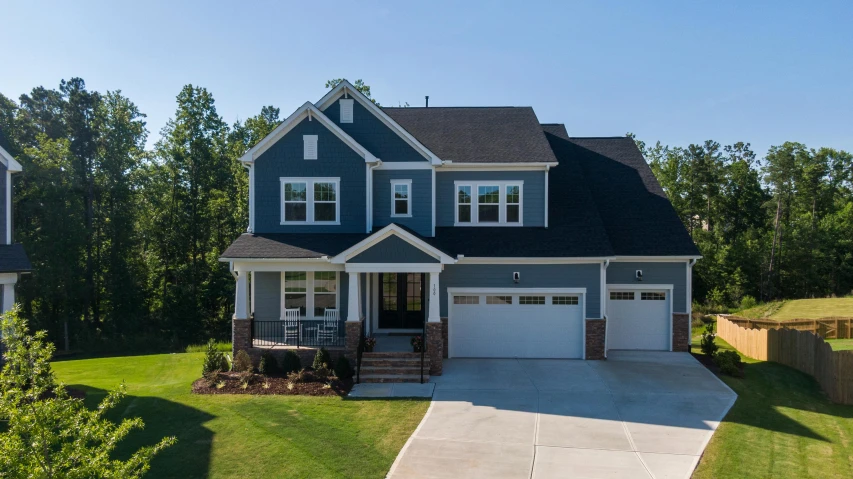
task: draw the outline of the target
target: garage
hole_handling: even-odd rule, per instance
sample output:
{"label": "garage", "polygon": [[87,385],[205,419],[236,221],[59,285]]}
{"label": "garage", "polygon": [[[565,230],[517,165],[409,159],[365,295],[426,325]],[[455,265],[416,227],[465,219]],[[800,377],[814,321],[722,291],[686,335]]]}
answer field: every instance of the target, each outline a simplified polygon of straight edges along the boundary
{"label": "garage", "polygon": [[460,289],[448,290],[449,312],[448,344],[450,357],[495,358],[582,358],[584,345],[585,289],[535,290],[498,290],[488,291]]}
{"label": "garage", "polygon": [[641,288],[629,285],[609,285],[607,303],[607,350],[650,350],[671,351],[672,285],[649,285]]}

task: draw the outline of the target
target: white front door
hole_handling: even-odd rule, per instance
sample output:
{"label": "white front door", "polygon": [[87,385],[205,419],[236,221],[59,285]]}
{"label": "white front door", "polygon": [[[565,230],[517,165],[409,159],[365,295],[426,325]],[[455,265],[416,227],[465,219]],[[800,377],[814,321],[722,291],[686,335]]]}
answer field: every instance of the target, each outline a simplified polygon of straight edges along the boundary
{"label": "white front door", "polygon": [[449,300],[449,357],[491,358],[495,357],[514,358],[582,358],[584,337],[584,293],[538,293],[534,291],[522,293],[451,293]]}
{"label": "white front door", "polygon": [[671,290],[662,289],[658,290],[621,289],[609,289],[607,307],[607,350],[615,349],[634,350],[671,350],[671,315],[670,311],[671,297]]}

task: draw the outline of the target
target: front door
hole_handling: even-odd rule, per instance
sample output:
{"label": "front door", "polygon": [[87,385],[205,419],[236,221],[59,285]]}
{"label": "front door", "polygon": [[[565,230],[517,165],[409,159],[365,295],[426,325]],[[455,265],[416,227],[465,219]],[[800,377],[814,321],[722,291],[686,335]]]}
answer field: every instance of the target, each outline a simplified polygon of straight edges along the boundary
{"label": "front door", "polygon": [[425,273],[380,273],[379,280],[381,285],[379,303],[379,329],[422,329],[425,318],[425,291],[423,287],[425,280]]}

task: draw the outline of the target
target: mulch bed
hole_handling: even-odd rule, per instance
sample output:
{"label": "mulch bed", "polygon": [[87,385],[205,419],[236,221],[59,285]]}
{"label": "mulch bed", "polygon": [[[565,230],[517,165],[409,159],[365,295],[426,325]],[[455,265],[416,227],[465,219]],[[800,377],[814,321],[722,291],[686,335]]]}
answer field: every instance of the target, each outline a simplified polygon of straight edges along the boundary
{"label": "mulch bed", "polygon": [[[721,371],[719,367],[714,363],[713,359],[704,354],[691,353],[691,355],[708,369],[715,374],[720,376],[724,375]],[[740,372],[739,377],[741,378],[745,377],[745,363],[740,363]]]}
{"label": "mulch bed", "polygon": [[292,388],[287,387],[289,382],[285,376],[266,376],[258,374],[254,374],[250,383],[245,389],[240,385],[239,373],[231,372],[219,373],[215,385],[210,385],[210,381],[200,378],[192,383],[192,394],[240,394],[263,395],[291,395],[314,396],[346,396],[353,387],[352,379],[344,380],[333,378],[322,379],[315,378],[309,374],[305,382],[294,382]]}

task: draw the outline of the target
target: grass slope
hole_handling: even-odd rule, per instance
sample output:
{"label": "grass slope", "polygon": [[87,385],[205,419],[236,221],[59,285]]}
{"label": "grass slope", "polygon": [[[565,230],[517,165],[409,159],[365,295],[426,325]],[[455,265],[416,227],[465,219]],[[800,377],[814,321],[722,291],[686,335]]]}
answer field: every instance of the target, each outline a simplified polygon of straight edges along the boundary
{"label": "grass slope", "polygon": [[[853,477],[853,406],[834,405],[826,398],[813,378],[788,367],[774,363],[745,359],[746,363],[745,378],[720,377],[739,395],[737,401],[715,433],[692,477],[696,479],[799,478],[831,479]],[[728,344],[718,339],[722,349],[732,349]]]}
{"label": "grass slope", "polygon": [[835,316],[840,317],[853,317],[853,298],[847,297],[845,298],[828,298],[792,300],[766,303],[746,310],[738,311],[737,315],[752,319],[771,319],[779,321],[785,321],[797,319],[817,319]]}
{"label": "grass slope", "polygon": [[384,478],[397,454],[422,418],[428,406],[428,401],[357,401],[334,398],[256,396],[241,395],[201,396],[190,394],[190,383],[200,375],[203,354],[175,354],[62,361],[52,364],[58,377],[67,384],[87,390],[87,404],[94,407],[107,391],[125,381],[128,388],[128,398],[110,414],[115,418],[138,416],[145,421],[145,430],[133,432],[122,444],[121,454],[128,454],[140,446],[152,444],[164,436],[175,435],[179,442],[155,459],[148,477],[165,478],[230,477],[345,478]]}

